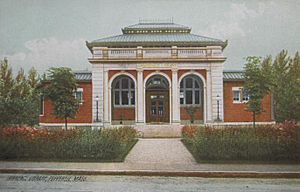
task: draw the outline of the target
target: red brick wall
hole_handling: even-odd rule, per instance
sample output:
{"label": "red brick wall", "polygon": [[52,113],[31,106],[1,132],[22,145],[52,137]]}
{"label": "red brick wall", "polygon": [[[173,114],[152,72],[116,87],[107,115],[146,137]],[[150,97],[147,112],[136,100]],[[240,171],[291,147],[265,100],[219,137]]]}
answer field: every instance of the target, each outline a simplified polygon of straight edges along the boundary
{"label": "red brick wall", "polygon": [[123,108],[119,107],[117,108],[113,108],[112,116],[112,120],[135,120],[135,107],[132,107],[128,108],[130,107]]}
{"label": "red brick wall", "polygon": [[[77,87],[83,88],[83,98],[84,102],[83,103],[80,107],[75,119],[68,119],[69,124],[70,123],[92,123],[92,83],[90,82],[79,82],[79,86]],[[52,103],[49,99],[45,98],[44,105],[44,115],[39,117],[40,123],[64,123],[64,121],[65,120],[56,118],[53,114],[53,108]]]}
{"label": "red brick wall", "polygon": [[[233,98],[232,87],[243,87],[244,82],[242,81],[233,81],[227,82],[228,81],[224,82],[224,121],[227,122],[251,122],[253,118],[252,117],[252,113],[247,111],[246,110],[247,107],[245,103],[233,103]],[[262,104],[262,105],[264,112],[257,116],[256,119],[257,122],[265,122],[272,121],[271,112],[271,96],[269,95],[263,99]]]}
{"label": "red brick wall", "polygon": [[[186,109],[184,108],[186,107],[180,107],[180,116],[181,120],[190,120],[191,118]],[[201,110],[196,111],[195,116],[195,120],[203,120],[203,108],[199,109]]]}

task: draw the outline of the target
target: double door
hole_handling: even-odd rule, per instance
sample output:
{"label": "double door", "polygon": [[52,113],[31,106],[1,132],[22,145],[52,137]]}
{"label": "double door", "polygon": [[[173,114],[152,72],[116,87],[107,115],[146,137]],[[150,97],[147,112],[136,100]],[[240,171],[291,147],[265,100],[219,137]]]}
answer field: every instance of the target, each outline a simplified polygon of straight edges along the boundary
{"label": "double door", "polygon": [[146,120],[147,123],[165,123],[169,122],[169,96],[168,92],[164,91],[149,91],[148,93],[147,91],[146,109],[147,113]]}

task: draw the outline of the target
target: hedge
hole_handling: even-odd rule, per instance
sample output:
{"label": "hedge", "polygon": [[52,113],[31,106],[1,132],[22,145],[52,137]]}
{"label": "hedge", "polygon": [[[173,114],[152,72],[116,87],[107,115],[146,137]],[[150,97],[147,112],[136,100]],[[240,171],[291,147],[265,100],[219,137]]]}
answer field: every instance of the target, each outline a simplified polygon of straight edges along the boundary
{"label": "hedge", "polygon": [[5,160],[24,160],[61,161],[121,161],[129,151],[136,141],[136,132],[133,128],[127,127],[116,128],[97,130],[82,129],[66,130],[58,129],[34,128],[24,127],[22,128],[5,128],[0,130],[0,159]]}
{"label": "hedge", "polygon": [[191,152],[197,161],[205,160],[230,161],[242,160],[251,161],[300,161],[300,128],[299,124],[286,122],[282,124],[258,126],[255,128],[248,126],[239,127],[233,126],[229,126],[221,128],[205,127],[185,126],[182,131],[183,141]]}

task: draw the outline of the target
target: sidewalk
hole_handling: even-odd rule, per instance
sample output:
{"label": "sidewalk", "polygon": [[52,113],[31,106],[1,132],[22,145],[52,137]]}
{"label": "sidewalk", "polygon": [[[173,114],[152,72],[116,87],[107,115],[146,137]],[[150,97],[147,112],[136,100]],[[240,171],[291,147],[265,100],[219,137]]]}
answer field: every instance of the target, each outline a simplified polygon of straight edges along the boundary
{"label": "sidewalk", "polygon": [[123,163],[91,163],[47,162],[16,162],[0,161],[0,173],[30,173],[53,174],[72,174],[95,175],[126,175],[179,176],[219,177],[248,177],[291,178],[300,178],[300,165],[278,164],[208,164],[210,163],[200,164],[196,163],[192,156],[183,145],[179,139],[140,139],[136,145],[128,155]]}

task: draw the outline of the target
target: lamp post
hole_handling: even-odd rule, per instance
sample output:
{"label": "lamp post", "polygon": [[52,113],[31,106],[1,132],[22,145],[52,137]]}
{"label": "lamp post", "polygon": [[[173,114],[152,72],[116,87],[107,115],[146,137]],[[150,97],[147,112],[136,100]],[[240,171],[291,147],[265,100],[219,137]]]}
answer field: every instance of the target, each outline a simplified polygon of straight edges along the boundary
{"label": "lamp post", "polygon": [[220,121],[220,117],[219,114],[220,110],[219,107],[220,97],[221,96],[217,95],[217,121]]}
{"label": "lamp post", "polygon": [[100,97],[96,96],[96,122],[99,122],[99,113],[98,108],[99,98]]}

